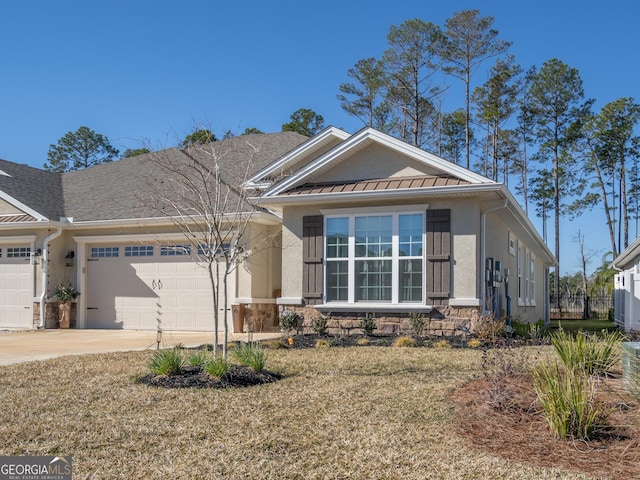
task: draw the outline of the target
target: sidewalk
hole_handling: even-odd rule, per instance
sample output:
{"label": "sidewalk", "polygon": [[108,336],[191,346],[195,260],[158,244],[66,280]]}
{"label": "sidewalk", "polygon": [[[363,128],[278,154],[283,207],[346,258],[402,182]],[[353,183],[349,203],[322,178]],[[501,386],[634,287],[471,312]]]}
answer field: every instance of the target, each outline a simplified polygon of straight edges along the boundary
{"label": "sidewalk", "polygon": [[[0,330],[0,366],[67,355],[78,355],[92,353],[157,349],[156,331],[112,330],[65,329],[52,329],[50,330],[28,330],[14,331]],[[167,331],[162,334],[161,347],[172,347],[176,345],[193,346],[213,343],[213,334],[206,332],[177,332]],[[253,340],[259,340],[279,337],[278,333],[253,333]],[[247,340],[247,333],[243,334],[229,334],[230,341]],[[223,340],[222,332],[219,336],[219,343]]]}

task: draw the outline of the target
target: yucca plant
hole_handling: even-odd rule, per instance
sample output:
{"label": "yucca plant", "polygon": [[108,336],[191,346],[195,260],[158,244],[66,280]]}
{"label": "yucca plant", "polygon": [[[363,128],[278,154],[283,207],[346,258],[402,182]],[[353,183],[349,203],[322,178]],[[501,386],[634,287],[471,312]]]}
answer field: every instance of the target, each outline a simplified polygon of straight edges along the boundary
{"label": "yucca plant", "polygon": [[582,369],[569,369],[555,362],[551,363],[543,362],[533,370],[533,382],[535,391],[544,411],[549,425],[554,434],[561,439],[590,439],[602,419],[606,416],[600,404],[595,399],[595,380]]}
{"label": "yucca plant", "polygon": [[205,371],[209,376],[214,377],[219,379],[225,376],[229,372],[230,368],[229,364],[225,358],[221,357],[215,357],[209,359],[205,362],[203,367]]}
{"label": "yucca plant", "polygon": [[181,349],[177,347],[160,350],[154,353],[149,362],[148,366],[152,373],[159,375],[175,375],[181,372],[185,362]]}
{"label": "yucca plant", "polygon": [[560,329],[551,335],[551,342],[560,359],[568,370],[581,369],[588,375],[596,375],[608,373],[621,358],[621,341],[625,338],[619,331],[611,332],[603,331],[601,335],[590,335],[580,330],[574,338],[570,333]]}
{"label": "yucca plant", "polygon": [[263,370],[266,364],[267,358],[267,352],[260,344],[254,343],[243,343],[236,347],[232,352],[233,357],[239,362],[253,369],[254,371],[259,372]]}

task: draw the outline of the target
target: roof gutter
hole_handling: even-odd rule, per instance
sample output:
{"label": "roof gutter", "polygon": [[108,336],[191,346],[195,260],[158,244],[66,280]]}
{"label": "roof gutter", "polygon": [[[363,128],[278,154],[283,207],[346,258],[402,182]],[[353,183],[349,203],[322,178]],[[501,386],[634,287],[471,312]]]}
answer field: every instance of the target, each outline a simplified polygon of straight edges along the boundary
{"label": "roof gutter", "polygon": [[52,234],[46,237],[43,242],[42,255],[42,290],[39,298],[40,308],[40,316],[38,329],[43,329],[45,324],[45,313],[46,315],[45,306],[46,295],[48,288],[48,274],[49,266],[48,262],[49,256],[49,243],[62,234],[63,226],[64,224],[69,222],[69,219],[61,217],[56,231]]}

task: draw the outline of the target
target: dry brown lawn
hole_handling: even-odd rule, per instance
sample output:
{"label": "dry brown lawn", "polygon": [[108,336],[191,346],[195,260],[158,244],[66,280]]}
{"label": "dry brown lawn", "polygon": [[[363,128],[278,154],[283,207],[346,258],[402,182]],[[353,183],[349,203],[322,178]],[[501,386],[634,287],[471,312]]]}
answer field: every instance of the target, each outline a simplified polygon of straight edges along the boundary
{"label": "dry brown lawn", "polygon": [[285,374],[285,378],[275,383],[241,389],[218,390],[196,389],[164,389],[135,383],[136,378],[147,373],[146,364],[152,352],[118,353],[68,357],[0,368],[0,455],[72,455],[75,478],[300,479],[579,479],[592,478],[565,470],[508,460],[473,444],[458,427],[451,397],[456,390],[481,375],[482,352],[470,349],[353,347],[270,351],[268,369]]}

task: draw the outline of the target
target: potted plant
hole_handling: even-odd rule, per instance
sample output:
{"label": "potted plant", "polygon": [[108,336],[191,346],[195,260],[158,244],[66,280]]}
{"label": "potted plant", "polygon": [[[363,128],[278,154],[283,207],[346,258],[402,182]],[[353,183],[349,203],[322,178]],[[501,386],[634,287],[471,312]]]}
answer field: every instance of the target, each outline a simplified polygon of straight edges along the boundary
{"label": "potted plant", "polygon": [[58,324],[59,328],[69,328],[70,324],[71,305],[71,301],[75,299],[79,296],[79,292],[69,283],[66,287],[62,284],[57,286],[54,292],[54,297],[60,302],[59,307],[59,311]]}

